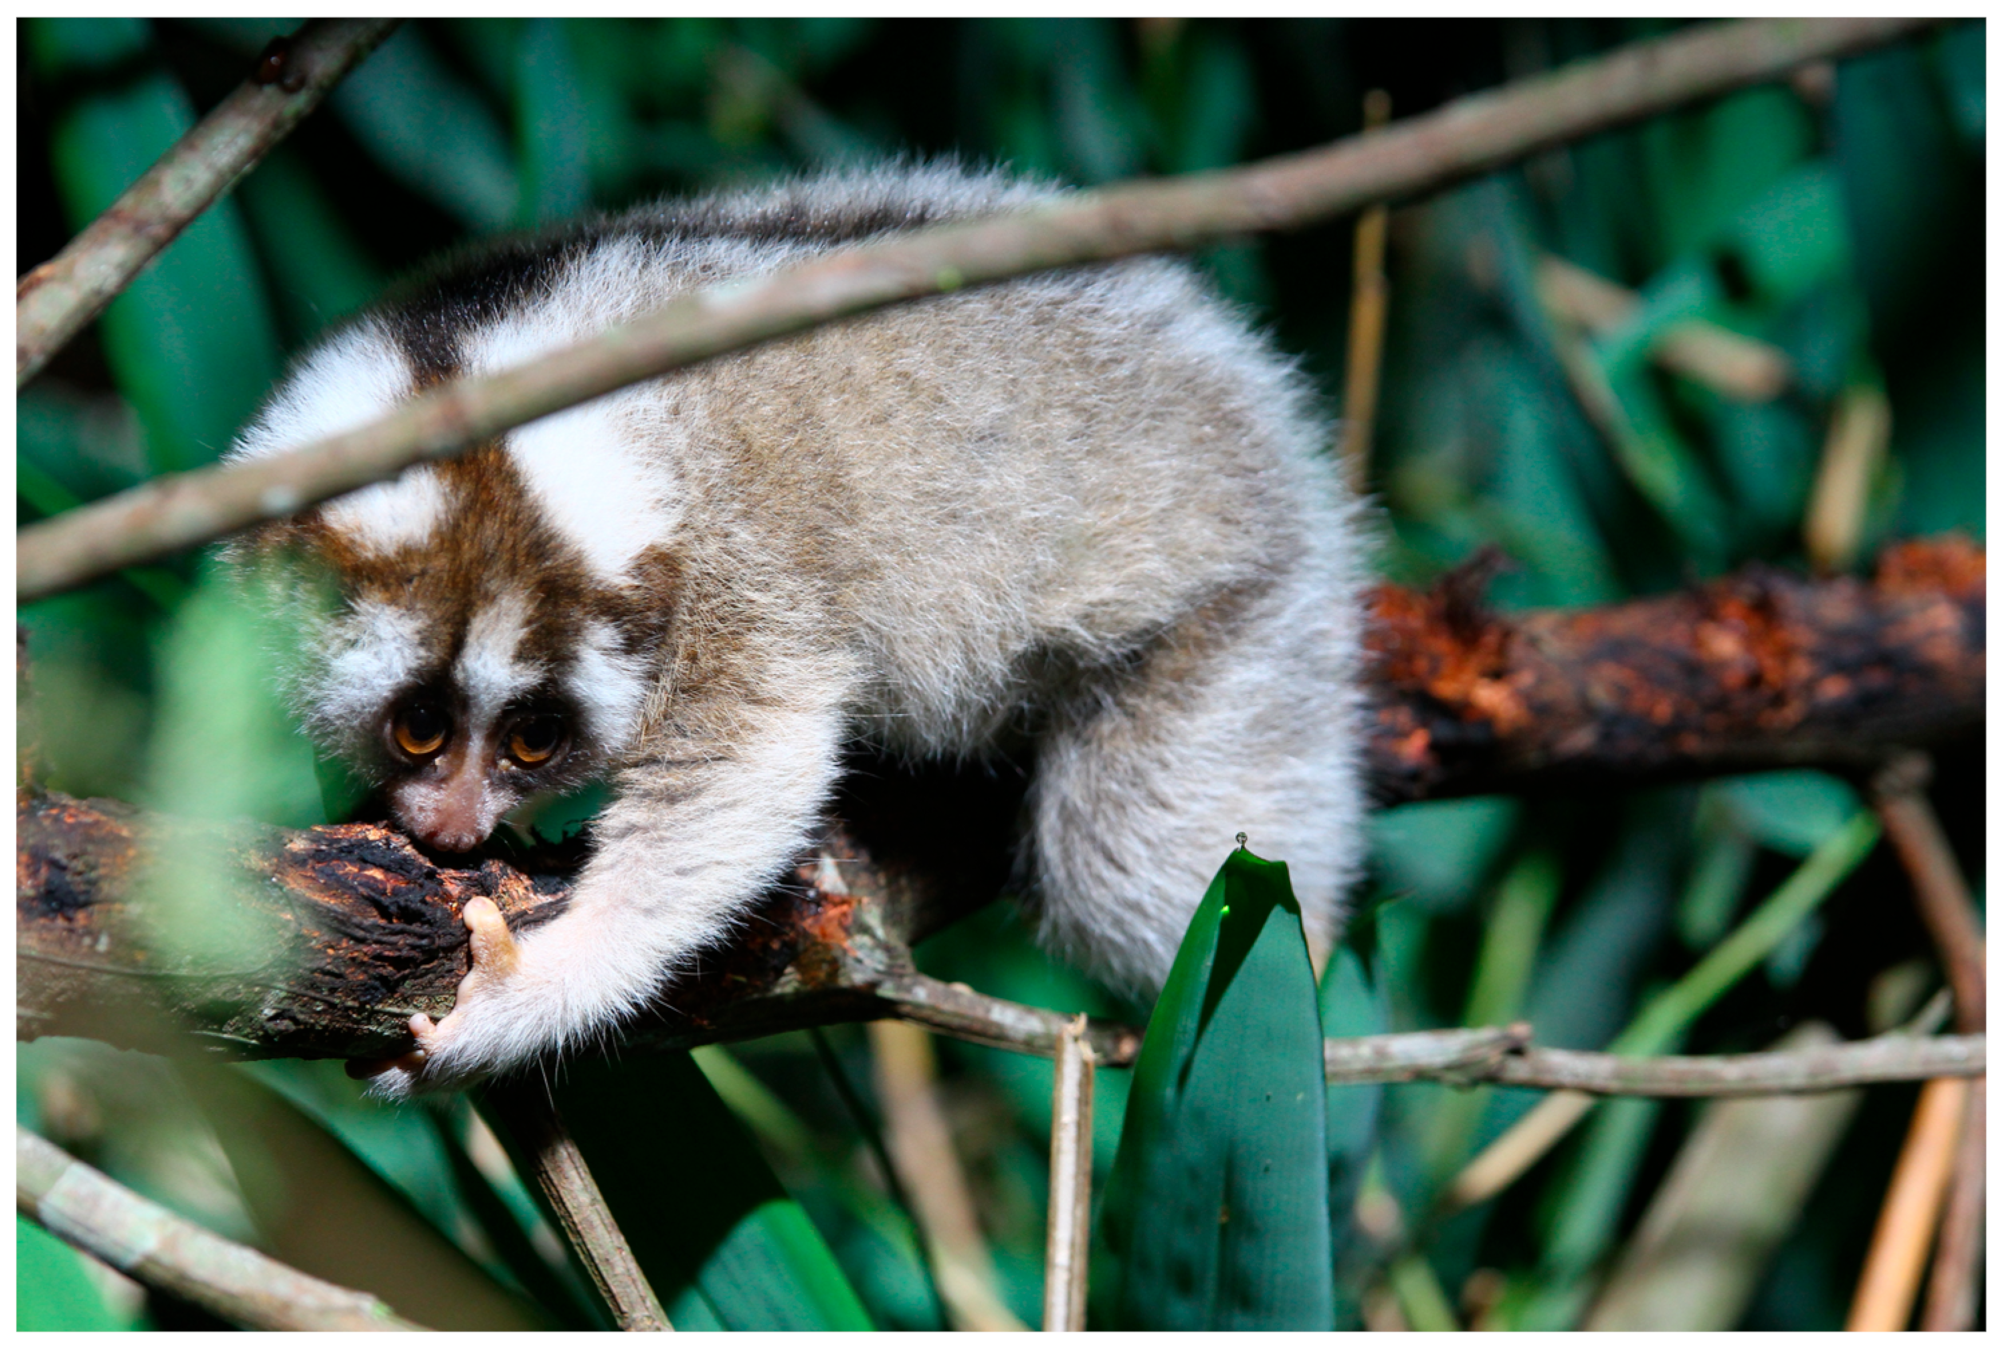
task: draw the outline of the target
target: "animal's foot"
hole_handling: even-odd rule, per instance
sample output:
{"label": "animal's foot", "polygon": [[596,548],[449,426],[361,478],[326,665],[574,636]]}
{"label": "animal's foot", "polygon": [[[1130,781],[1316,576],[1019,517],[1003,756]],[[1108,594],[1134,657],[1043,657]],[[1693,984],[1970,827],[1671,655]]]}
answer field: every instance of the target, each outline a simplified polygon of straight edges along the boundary
{"label": "animal's foot", "polygon": [[421,1012],[412,1015],[408,1024],[417,1046],[400,1056],[377,1060],[348,1062],[350,1076],[368,1079],[371,1093],[403,1099],[415,1092],[441,1087],[477,1072],[479,1067],[460,1063],[467,1057],[452,1054],[470,1024],[480,1021],[479,1008],[493,1003],[495,992],[506,985],[521,969],[521,952],[496,904],[487,897],[475,897],[466,904],[462,918],[470,933],[470,967],[457,989],[453,1010],[440,1023]]}

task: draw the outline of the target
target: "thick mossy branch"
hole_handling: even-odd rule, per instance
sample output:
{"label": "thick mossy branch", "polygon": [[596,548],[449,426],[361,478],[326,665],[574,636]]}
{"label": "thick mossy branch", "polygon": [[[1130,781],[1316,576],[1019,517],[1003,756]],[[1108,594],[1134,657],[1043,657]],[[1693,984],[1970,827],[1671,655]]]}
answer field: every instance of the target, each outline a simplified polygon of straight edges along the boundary
{"label": "thick mossy branch", "polygon": [[[1893,549],[1873,582],[1804,579],[1761,569],[1671,596],[1598,609],[1497,617],[1478,608],[1475,583],[1461,574],[1424,597],[1386,588],[1377,607],[1371,771],[1385,801],[1467,791],[1524,791],[1610,777],[1630,780],[1776,765],[1881,761],[1895,748],[1960,738],[1983,724],[1983,552],[1947,539]],[[488,895],[517,931],[545,922],[566,903],[573,855],[437,859],[383,823],[298,830],[169,822],[121,804],[23,791],[17,809],[17,1035],[80,1034],[134,1046],[190,1037],[232,1057],[380,1057],[407,1049],[410,1014],[444,1015],[467,967],[464,903]],[[1065,1019],[924,977],[910,961],[909,944],[994,895],[1007,872],[1007,833],[1020,783],[981,775],[970,790],[866,770],[836,808],[837,826],[740,925],[733,941],[676,980],[629,1036],[650,1045],[695,1045],[850,1019],[903,1016],[961,1038],[1052,1055]],[[1099,1064],[1130,1064],[1138,1041],[1132,1029],[1093,1023],[1089,1033]]]}

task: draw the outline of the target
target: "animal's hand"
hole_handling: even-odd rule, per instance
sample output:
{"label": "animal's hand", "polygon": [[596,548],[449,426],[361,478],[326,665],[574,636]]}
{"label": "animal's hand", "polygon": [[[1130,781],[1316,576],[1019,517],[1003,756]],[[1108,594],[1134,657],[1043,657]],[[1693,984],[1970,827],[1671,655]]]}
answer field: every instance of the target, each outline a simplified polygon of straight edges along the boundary
{"label": "animal's hand", "polygon": [[451,1049],[462,1040],[468,1024],[481,1021],[481,1010],[495,1004],[494,994],[519,974],[522,954],[496,904],[486,897],[475,897],[466,904],[462,918],[470,933],[470,968],[458,986],[453,1010],[439,1023],[422,1012],[413,1015],[408,1024],[417,1044],[414,1050],[387,1060],[349,1062],[349,1074],[370,1080],[370,1092],[399,1099],[418,1091],[441,1087],[477,1068],[457,1064]]}

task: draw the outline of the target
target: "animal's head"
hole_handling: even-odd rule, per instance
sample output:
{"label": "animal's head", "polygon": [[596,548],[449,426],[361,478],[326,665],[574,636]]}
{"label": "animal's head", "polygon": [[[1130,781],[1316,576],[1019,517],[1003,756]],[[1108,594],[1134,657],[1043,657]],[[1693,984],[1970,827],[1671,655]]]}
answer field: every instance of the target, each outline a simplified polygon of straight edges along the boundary
{"label": "animal's head", "polygon": [[[282,618],[289,699],[307,732],[381,787],[401,825],[433,848],[460,852],[480,844],[507,813],[533,793],[577,785],[617,763],[638,737],[676,589],[675,556],[662,542],[672,531],[673,484],[632,454],[631,408],[613,398],[523,428],[454,460],[425,466],[245,534],[228,553]],[[372,421],[428,381],[390,324],[370,319],[345,331],[302,363],[235,447],[236,459],[271,454]]]}

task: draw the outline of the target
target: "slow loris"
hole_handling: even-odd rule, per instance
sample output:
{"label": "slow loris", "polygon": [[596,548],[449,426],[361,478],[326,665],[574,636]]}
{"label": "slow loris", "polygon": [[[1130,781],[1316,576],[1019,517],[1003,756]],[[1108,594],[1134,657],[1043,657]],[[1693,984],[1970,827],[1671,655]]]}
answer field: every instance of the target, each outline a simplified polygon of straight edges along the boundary
{"label": "slow loris", "polygon": [[[1324,953],[1361,843],[1355,688],[1359,524],[1329,462],[1330,433],[1297,370],[1181,262],[1152,258],[1023,278],[840,322],[631,387],[251,533],[233,549],[241,564],[290,559],[272,592],[304,634],[289,689],[305,728],[380,784],[403,827],[438,851],[470,851],[531,794],[604,776],[613,791],[567,912],[515,942],[490,904],[468,908],[475,963],[446,1019],[413,1018],[419,1049],[377,1078],[389,1094],[461,1081],[599,1036],[715,943],[809,841],[852,745],[913,757],[976,758],[1024,727],[1034,738],[1024,866],[1042,940],[1116,986],[1148,995],[1163,981],[1190,913],[1238,832],[1290,867],[1311,943]],[[345,326],[301,359],[232,452],[264,456],[364,423],[438,381],[526,363],[685,294],[925,223],[1034,208],[1057,190],[936,164],[839,173],[640,211],[476,254]]]}

